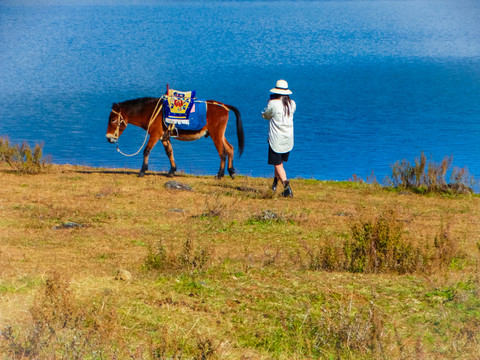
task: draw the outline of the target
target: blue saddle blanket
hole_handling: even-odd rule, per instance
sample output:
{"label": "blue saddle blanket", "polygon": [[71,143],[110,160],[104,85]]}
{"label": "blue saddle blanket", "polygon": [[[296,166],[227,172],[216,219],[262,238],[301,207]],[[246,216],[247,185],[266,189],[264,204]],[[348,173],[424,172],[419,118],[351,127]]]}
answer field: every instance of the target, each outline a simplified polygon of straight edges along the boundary
{"label": "blue saddle blanket", "polygon": [[193,100],[193,98],[186,111],[182,114],[174,113],[169,105],[168,100],[164,100],[164,119],[167,124],[174,124],[178,130],[199,130],[203,128],[206,124],[206,102],[203,100]]}

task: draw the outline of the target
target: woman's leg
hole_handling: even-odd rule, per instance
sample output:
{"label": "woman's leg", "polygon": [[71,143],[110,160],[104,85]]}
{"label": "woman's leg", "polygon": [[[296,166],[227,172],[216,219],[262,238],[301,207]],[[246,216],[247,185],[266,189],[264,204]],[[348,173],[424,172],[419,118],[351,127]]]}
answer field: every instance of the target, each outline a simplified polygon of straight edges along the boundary
{"label": "woman's leg", "polygon": [[279,165],[275,165],[275,176],[283,183],[281,184],[285,184],[285,181],[287,181],[287,173],[286,173],[284,168],[283,167],[283,162]]}
{"label": "woman's leg", "polygon": [[272,191],[274,191],[275,192],[277,188],[278,182],[278,177],[276,169],[274,167],[274,177],[273,182],[271,187]]}
{"label": "woman's leg", "polygon": [[278,165],[274,165],[275,167],[275,175],[282,183],[283,184],[287,181],[287,177],[282,161],[282,163]]}
{"label": "woman's leg", "polygon": [[282,192],[282,196],[287,197],[293,197],[293,193],[290,186],[289,182],[287,178],[286,172],[283,166],[283,162],[279,165],[275,165],[275,172],[280,180],[284,186],[284,191]]}

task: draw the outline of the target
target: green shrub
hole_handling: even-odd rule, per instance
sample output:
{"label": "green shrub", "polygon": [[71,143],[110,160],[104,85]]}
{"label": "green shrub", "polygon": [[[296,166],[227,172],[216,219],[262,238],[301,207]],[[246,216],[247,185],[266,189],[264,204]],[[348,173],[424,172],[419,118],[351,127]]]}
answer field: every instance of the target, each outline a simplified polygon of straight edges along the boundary
{"label": "green shrub", "polygon": [[362,221],[355,223],[351,226],[351,233],[352,237],[345,242],[344,246],[344,250],[346,261],[345,266],[347,271],[354,272],[359,272],[376,273],[390,271],[408,272],[412,270],[409,265],[412,262],[410,258],[413,254],[413,247],[402,239],[403,226],[391,213],[389,214],[380,216],[376,221]]}
{"label": "green shrub", "polygon": [[154,270],[152,269],[159,270],[164,269],[168,264],[167,252],[165,247],[160,239],[157,245],[155,250],[150,244],[148,247],[148,251],[147,256],[144,263],[144,268],[147,270]]}
{"label": "green shrub", "polygon": [[190,272],[199,272],[204,271],[209,267],[211,260],[211,254],[209,250],[205,248],[195,246],[193,240],[189,238],[187,238],[181,251],[177,253],[173,252],[167,252],[162,240],[157,243],[156,247],[149,245],[146,258],[143,264],[143,268],[146,270],[175,270],[173,271],[184,270]]}
{"label": "green shrub", "polygon": [[202,271],[206,269],[210,261],[210,253],[207,249],[203,248],[195,248],[192,240],[189,237],[184,244],[183,250],[178,256],[178,261],[182,268],[192,271]]}
{"label": "green shrub", "polygon": [[450,267],[455,261],[464,257],[460,252],[458,248],[457,243],[452,237],[449,230],[448,226],[442,226],[438,234],[435,236],[433,244],[434,253],[431,257],[434,264],[441,268]]}
{"label": "green shrub", "polygon": [[304,248],[308,258],[308,262],[307,267],[310,270],[315,270],[336,271],[343,270],[344,266],[344,256],[342,250],[342,248],[331,243],[328,243],[322,246],[320,246],[315,250],[303,243],[303,248]]}
{"label": "green shrub", "polygon": [[432,161],[428,162],[424,153],[422,152],[420,157],[415,159],[415,164],[413,165],[405,159],[397,162],[391,166],[392,170],[392,176],[385,179],[385,183],[396,188],[404,189],[408,189],[418,193],[431,193],[431,192],[456,194],[463,193],[473,193],[471,186],[475,185],[476,181],[466,168],[461,168],[455,167],[452,171],[449,184],[446,178],[453,161],[453,156],[446,156],[439,164]]}
{"label": "green shrub", "polygon": [[21,146],[17,145],[11,145],[8,138],[0,138],[0,162],[5,163],[12,167],[16,172],[27,174],[36,174],[45,170],[46,166],[46,162],[42,157],[42,145],[36,144],[33,151],[27,143],[23,143]]}
{"label": "green shrub", "polygon": [[387,273],[392,272],[400,274],[413,273],[428,273],[439,270],[444,270],[457,266],[465,256],[459,250],[455,239],[451,237],[447,227],[442,227],[433,240],[433,244],[422,247],[415,246],[403,236],[404,231],[402,222],[397,219],[394,212],[387,212],[372,220],[359,220],[351,224],[349,237],[341,243],[333,244],[332,242],[312,247],[304,243],[302,245],[308,261],[306,265],[302,260],[301,265],[308,270],[339,271],[346,271],[354,273]]}

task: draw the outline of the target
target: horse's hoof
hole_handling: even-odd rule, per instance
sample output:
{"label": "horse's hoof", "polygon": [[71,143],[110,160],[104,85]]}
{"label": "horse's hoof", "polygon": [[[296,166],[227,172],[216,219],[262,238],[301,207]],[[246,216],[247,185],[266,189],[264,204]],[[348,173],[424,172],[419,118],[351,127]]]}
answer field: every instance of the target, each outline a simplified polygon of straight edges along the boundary
{"label": "horse's hoof", "polygon": [[234,168],[232,167],[230,168],[228,168],[228,170],[229,174],[232,179],[235,179],[236,175],[236,172]]}
{"label": "horse's hoof", "polygon": [[174,177],[175,175],[176,170],[177,172],[177,167],[175,166],[176,167],[171,167],[167,175],[167,177]]}
{"label": "horse's hoof", "polygon": [[144,177],[145,175],[145,173],[144,172],[140,172],[138,175],[138,177]]}

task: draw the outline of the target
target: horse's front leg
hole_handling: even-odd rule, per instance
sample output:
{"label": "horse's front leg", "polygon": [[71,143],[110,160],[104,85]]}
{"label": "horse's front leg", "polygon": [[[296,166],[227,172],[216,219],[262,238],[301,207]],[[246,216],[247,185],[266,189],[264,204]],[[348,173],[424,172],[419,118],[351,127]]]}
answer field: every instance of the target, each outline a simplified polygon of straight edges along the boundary
{"label": "horse's front leg", "polygon": [[148,162],[149,156],[151,151],[158,141],[159,140],[159,136],[153,136],[151,134],[148,142],[144,150],[143,155],[143,163],[140,171],[138,175],[139,177],[143,177],[148,169]]}
{"label": "horse's front leg", "polygon": [[171,166],[171,167],[168,174],[169,177],[173,177],[174,176],[177,169],[173,154],[173,149],[171,143],[169,139],[164,139],[166,140],[162,140],[163,145],[165,149],[165,151],[169,159]]}

